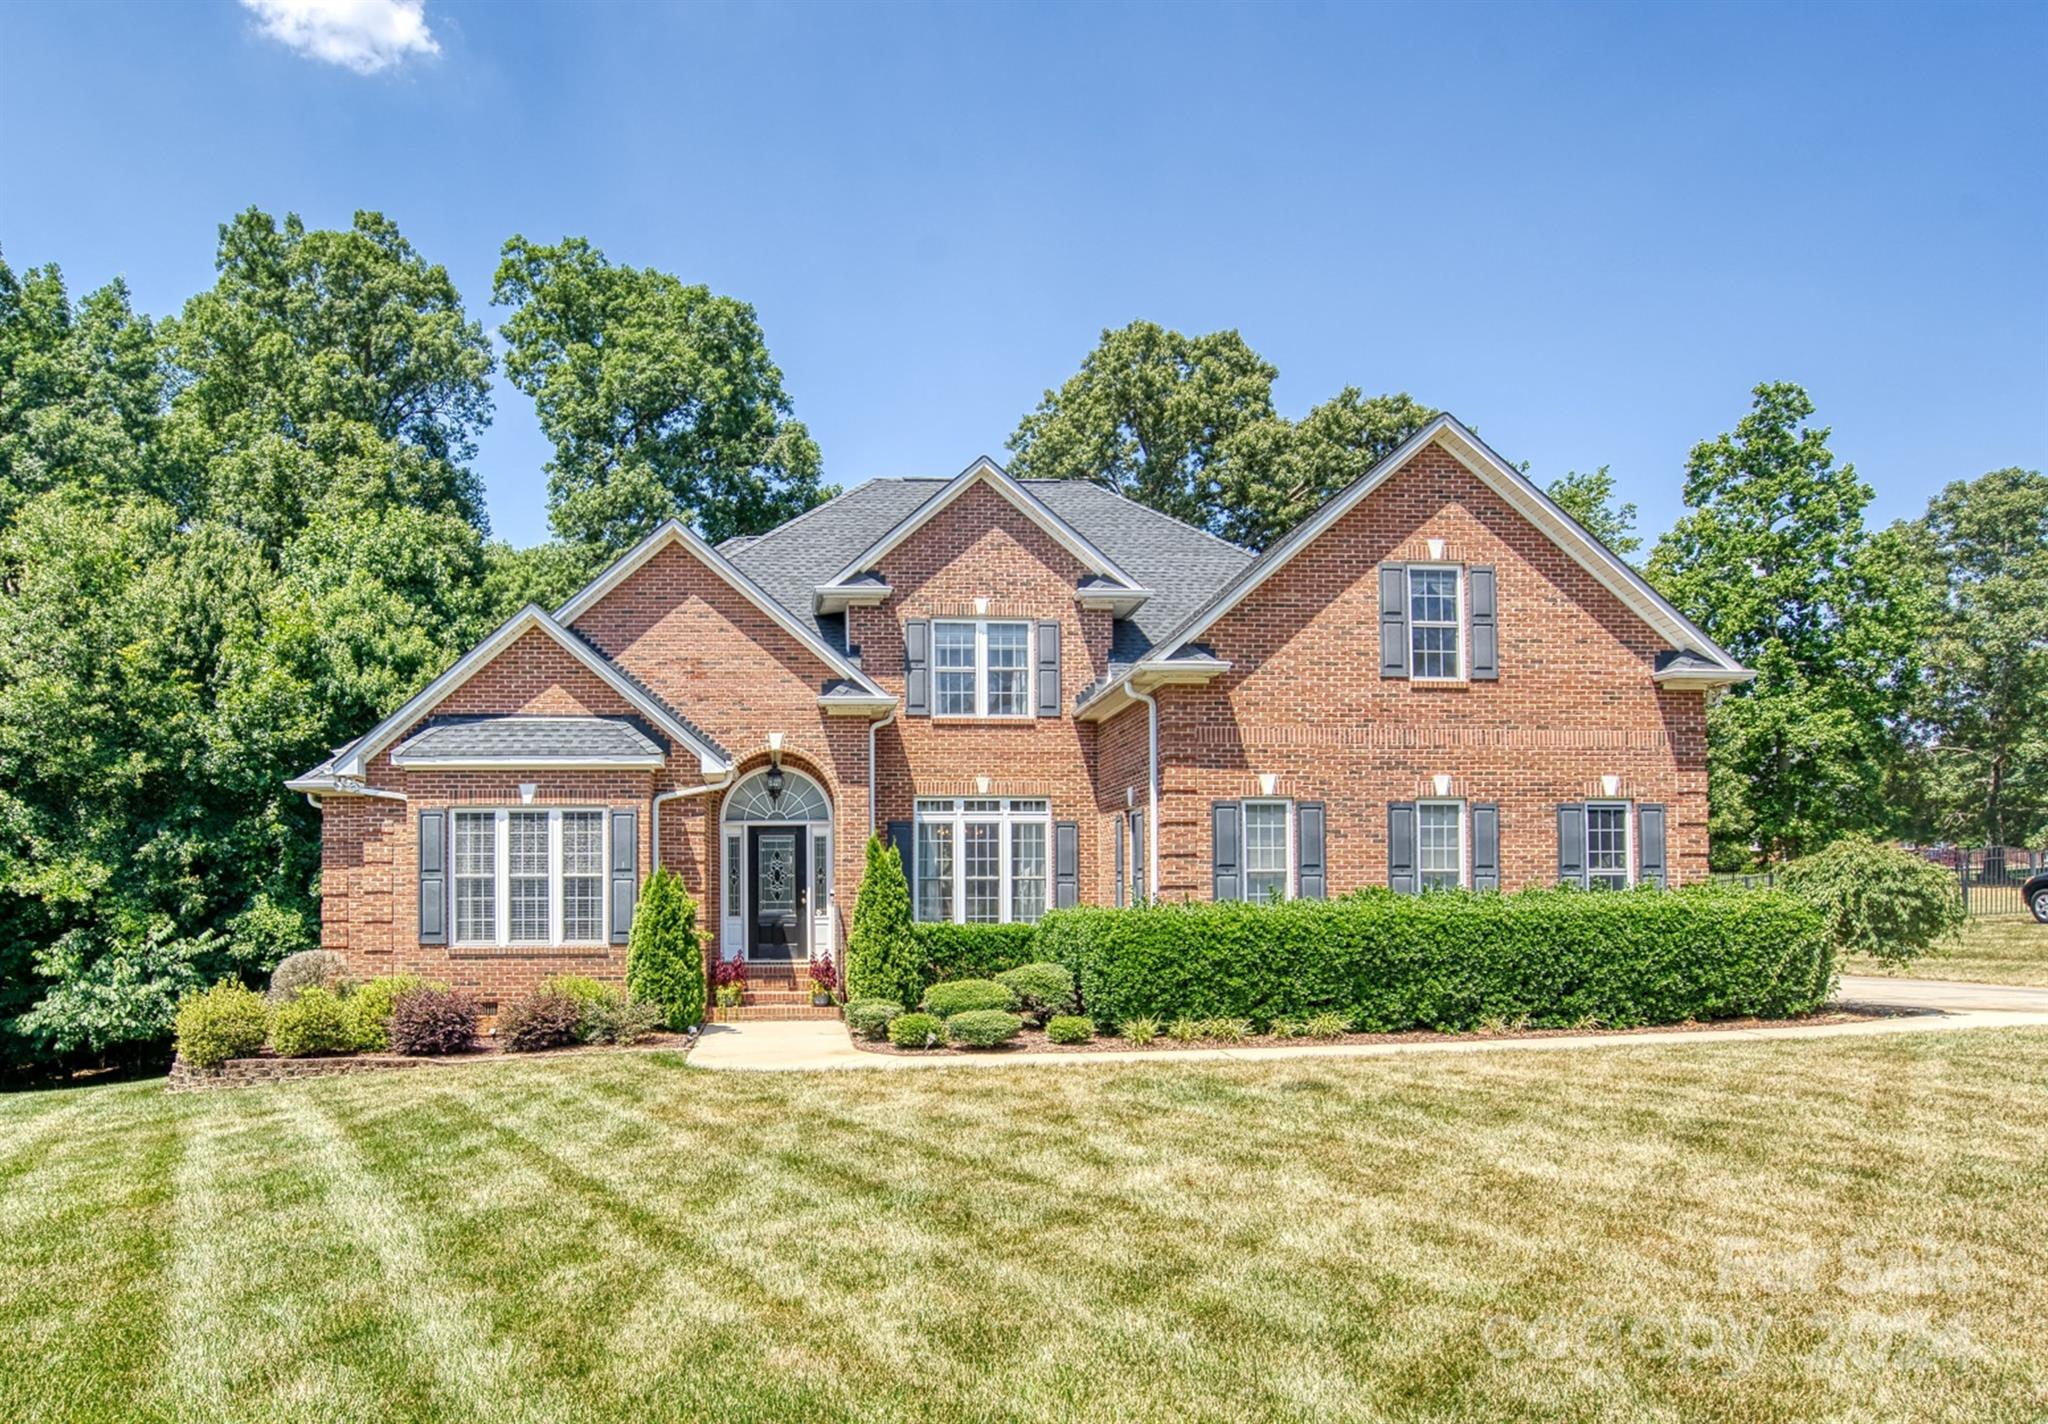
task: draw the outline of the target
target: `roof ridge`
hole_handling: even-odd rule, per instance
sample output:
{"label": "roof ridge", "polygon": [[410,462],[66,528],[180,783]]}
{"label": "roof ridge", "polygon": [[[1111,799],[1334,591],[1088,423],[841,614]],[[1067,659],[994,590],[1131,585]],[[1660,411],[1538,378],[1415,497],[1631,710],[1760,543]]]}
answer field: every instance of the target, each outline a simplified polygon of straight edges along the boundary
{"label": "roof ridge", "polygon": [[1122,503],[1153,517],[1169,522],[1180,528],[1199,534],[1210,541],[1252,558],[1258,557],[1258,553],[1201,527],[1131,498],[1092,479],[1078,477],[1033,477],[1021,482],[1028,484],[1063,485],[1079,485],[1097,490]]}
{"label": "roof ridge", "polygon": [[[779,535],[848,498],[860,490],[878,483],[905,483],[930,479],[934,477],[908,476],[873,476],[855,485],[841,490],[828,499],[797,514],[765,531],[750,535],[735,535],[734,539],[742,538],[757,542]],[[717,548],[725,548],[722,542]]]}

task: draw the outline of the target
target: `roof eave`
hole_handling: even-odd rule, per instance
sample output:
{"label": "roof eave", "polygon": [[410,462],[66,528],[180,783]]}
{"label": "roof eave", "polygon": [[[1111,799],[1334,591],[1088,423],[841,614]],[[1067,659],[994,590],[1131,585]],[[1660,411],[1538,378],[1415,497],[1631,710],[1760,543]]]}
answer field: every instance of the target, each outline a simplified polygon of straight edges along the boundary
{"label": "roof eave", "polygon": [[666,764],[666,759],[658,754],[609,757],[589,756],[552,756],[542,753],[510,753],[502,755],[438,756],[391,756],[392,766],[404,769],[546,769],[550,770],[617,769],[658,769]]}

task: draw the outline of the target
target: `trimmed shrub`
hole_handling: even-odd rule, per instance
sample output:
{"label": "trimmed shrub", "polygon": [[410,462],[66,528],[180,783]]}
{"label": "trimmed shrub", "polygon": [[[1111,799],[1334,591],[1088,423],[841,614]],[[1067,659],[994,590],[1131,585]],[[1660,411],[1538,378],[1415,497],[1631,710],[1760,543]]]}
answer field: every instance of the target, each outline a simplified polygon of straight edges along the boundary
{"label": "trimmed shrub", "polygon": [[922,985],[957,979],[998,978],[1002,972],[1027,964],[1038,957],[1035,950],[1036,927],[1030,923],[994,924],[955,924],[948,922],[922,922],[912,927],[921,961]]}
{"label": "trimmed shrub", "polygon": [[907,1003],[916,1002],[923,987],[919,945],[912,927],[909,891],[898,851],[878,836],[870,836],[867,846],[865,872],[854,905],[845,958],[845,994],[852,999],[884,999]]}
{"label": "trimmed shrub", "polygon": [[322,950],[307,950],[290,954],[281,959],[272,972],[268,993],[273,1003],[290,1001],[304,988],[339,989],[347,984],[346,962],[339,953]]}
{"label": "trimmed shrub", "polygon": [[1056,1015],[1047,1022],[1045,1030],[1048,1041],[1054,1044],[1066,1045],[1088,1043],[1094,1037],[1094,1025],[1087,1017],[1075,1015]]}
{"label": "trimmed shrub", "polygon": [[360,1052],[385,1052],[390,1049],[389,1022],[394,1005],[399,995],[428,983],[418,975],[404,974],[372,978],[356,988],[344,1001],[353,1047]]}
{"label": "trimmed shrub", "polygon": [[586,1007],[596,1004],[616,1004],[623,1001],[625,994],[617,987],[586,976],[564,974],[552,977],[544,981],[538,986],[541,991],[566,995]]}
{"label": "trimmed shrub", "polygon": [[1036,962],[1023,965],[994,976],[996,981],[1008,988],[1017,996],[1020,1012],[1033,1022],[1043,1022],[1051,1016],[1070,1014],[1076,1005],[1073,974],[1058,963]]}
{"label": "trimmed shrub", "polygon": [[994,1009],[965,1011],[953,1015],[945,1020],[947,1037],[952,1043],[969,1048],[992,1048],[1014,1040],[1022,1030],[1024,1020],[1017,1014]]}
{"label": "trimmed shrub", "polygon": [[1837,954],[1867,954],[1898,968],[1959,934],[1965,915],[1956,873],[1900,848],[1850,836],[1813,855],[1791,862],[1779,876],[1781,885],[1820,909]]}
{"label": "trimmed shrub", "polygon": [[629,935],[626,974],[627,989],[632,998],[650,1001],[660,1008],[668,1027],[681,1033],[703,1022],[706,997],[703,950],[696,923],[697,907],[677,876],[660,866],[645,881]]}
{"label": "trimmed shrub", "polygon": [[626,1046],[643,1041],[663,1025],[663,1013],[659,1006],[644,1000],[623,1000],[615,997],[607,1001],[598,1001],[583,1005],[580,1030],[583,1040],[591,1043]]}
{"label": "trimmed shrub", "polygon": [[500,1009],[497,1018],[497,1035],[504,1048],[511,1052],[528,1052],[565,1047],[581,1041],[586,1007],[569,994],[541,988]]}
{"label": "trimmed shrub", "polygon": [[1779,1017],[1813,1011],[1825,1002],[1833,981],[1834,952],[1820,911],[1785,891],[1696,886],[1671,891],[1536,889],[1507,894],[1446,891],[1422,896],[1371,894],[1326,901],[1149,904],[1126,909],[1079,908],[1056,911],[1043,922],[1041,944],[1074,970],[1088,1013],[1103,1025],[1142,1017],[1245,1018],[1259,1024],[1332,1012],[1362,1032],[1469,1029],[1490,1017],[1525,1019],[1534,1027],[1568,1027],[1590,1014],[1613,1027],[1745,1016]]}
{"label": "trimmed shrub", "polygon": [[398,995],[389,1020],[389,1035],[392,1051],[409,1056],[437,1056],[473,1050],[480,1016],[475,1000],[466,993],[426,984]]}
{"label": "trimmed shrub", "polygon": [[844,1016],[850,1031],[865,1039],[878,1041],[885,1037],[891,1022],[904,1013],[903,1005],[887,1000],[859,1000],[850,1002],[845,1007]]}
{"label": "trimmed shrub", "polygon": [[187,991],[178,1002],[175,1025],[177,1055],[188,1064],[205,1069],[216,1069],[231,1058],[250,1056],[261,1049],[269,1030],[270,1005],[264,996],[225,979],[206,990]]}
{"label": "trimmed shrub", "polygon": [[921,1005],[924,1011],[942,1018],[949,1018],[956,1014],[974,1011],[1010,1011],[1016,1006],[1017,997],[1009,987],[992,980],[969,979],[943,982],[932,986],[925,992]]}
{"label": "trimmed shrub", "polygon": [[312,987],[300,990],[295,997],[277,1006],[273,1018],[270,1040],[276,1052],[284,1057],[303,1057],[349,1052],[355,1049],[355,1030],[342,998],[328,988]]}
{"label": "trimmed shrub", "polygon": [[889,1041],[896,1046],[910,1048],[926,1048],[943,1047],[945,1042],[945,1022],[936,1016],[924,1013],[905,1013],[892,1020],[887,1029]]}

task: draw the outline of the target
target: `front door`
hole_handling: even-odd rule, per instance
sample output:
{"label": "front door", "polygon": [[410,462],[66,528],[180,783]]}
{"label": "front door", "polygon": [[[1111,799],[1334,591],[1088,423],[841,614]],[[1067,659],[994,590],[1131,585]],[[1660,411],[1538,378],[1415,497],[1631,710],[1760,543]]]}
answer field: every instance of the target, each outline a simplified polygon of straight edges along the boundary
{"label": "front door", "polygon": [[783,961],[807,958],[807,830],[802,826],[755,826],[748,830],[751,888],[747,951],[749,959]]}

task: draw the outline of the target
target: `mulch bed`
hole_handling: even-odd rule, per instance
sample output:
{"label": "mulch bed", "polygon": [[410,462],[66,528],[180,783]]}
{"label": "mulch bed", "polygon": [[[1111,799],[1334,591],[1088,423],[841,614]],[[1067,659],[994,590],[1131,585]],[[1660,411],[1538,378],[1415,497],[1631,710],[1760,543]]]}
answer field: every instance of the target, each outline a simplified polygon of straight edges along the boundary
{"label": "mulch bed", "polygon": [[1234,1041],[1203,1040],[1179,1041],[1162,1036],[1142,1046],[1112,1036],[1100,1036],[1083,1045],[1050,1044],[1042,1029],[1027,1028],[1009,1044],[993,1049],[906,1049],[887,1042],[851,1037],[854,1046],[865,1052],[908,1057],[965,1056],[1022,1056],[1112,1052],[1139,1055],[1187,1049],[1238,1049],[1256,1047],[1323,1047],[1388,1044],[1443,1044],[1482,1041],[1657,1035],[1732,1029],[1821,1026],[1864,1022],[1909,1014],[1914,1010],[1873,1007],[1852,1010],[1835,1009],[1809,1015],[1778,1019],[1742,1018],[1623,1029],[1593,1028],[1526,1029],[1491,1032],[1448,1033],[1424,1030],[1389,1033],[1348,1033],[1339,1037],[1318,1039],[1255,1035]]}
{"label": "mulch bed", "polygon": [[480,1038],[474,1049],[452,1055],[412,1056],[389,1053],[334,1054],[293,1058],[281,1056],[266,1047],[255,1055],[232,1059],[216,1070],[199,1069],[174,1059],[166,1085],[173,1091],[196,1091],[288,1081],[306,1078],[428,1068],[495,1060],[544,1059],[583,1054],[652,1051],[689,1052],[697,1036],[662,1031],[631,1045],[581,1044],[522,1053],[510,1052],[492,1037]]}

